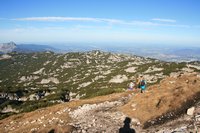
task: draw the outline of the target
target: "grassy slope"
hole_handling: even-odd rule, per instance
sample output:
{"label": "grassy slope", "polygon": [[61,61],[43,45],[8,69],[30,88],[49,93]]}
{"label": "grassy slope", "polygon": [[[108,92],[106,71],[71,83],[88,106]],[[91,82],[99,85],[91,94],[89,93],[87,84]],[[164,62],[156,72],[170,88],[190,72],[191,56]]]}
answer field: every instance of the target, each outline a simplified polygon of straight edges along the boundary
{"label": "grassy slope", "polygon": [[[53,128],[57,131],[67,131],[71,130],[71,127],[67,125],[71,120],[67,112],[69,111],[63,112],[71,107],[71,111],[81,105],[86,104],[100,103],[106,101],[114,101],[121,98],[121,97],[129,95],[131,93],[135,93],[131,100],[126,104],[118,108],[118,110],[122,111],[128,116],[134,118],[138,118],[144,125],[148,120],[157,118],[162,115],[169,112],[175,112],[181,109],[186,109],[181,106],[189,100],[192,99],[194,95],[200,92],[200,77],[194,74],[190,75],[184,75],[177,78],[167,77],[165,80],[161,81],[161,84],[151,86],[148,88],[148,92],[142,94],[137,91],[130,92],[132,91],[127,92],[112,94],[104,96],[99,96],[94,98],[82,100],[74,101],[57,105],[50,107],[37,110],[29,113],[25,113],[9,117],[3,120],[0,120],[0,132],[8,132],[4,127],[6,126],[10,127],[14,127],[14,130],[10,132],[21,132],[23,131],[28,132],[34,128],[40,128],[41,132],[46,132]],[[59,118],[54,120],[55,121],[49,124],[49,120],[55,118]],[[41,124],[40,121],[34,121],[39,118],[43,120]],[[24,125],[22,124],[28,122],[28,124]],[[135,103],[135,107],[131,106]],[[134,107],[137,110],[133,110]],[[60,123],[61,120],[64,123]],[[45,123],[46,127],[43,127]],[[45,117],[42,119],[43,115]]]}
{"label": "grassy slope", "polygon": [[[125,105],[119,108],[120,110],[129,116],[134,118],[138,118],[143,124],[149,120],[157,118],[159,116],[163,115],[163,114],[171,112],[175,115],[180,115],[172,112],[178,111],[180,113],[186,111],[187,107],[187,106],[184,105],[189,103],[186,102],[192,99],[193,99],[196,94],[200,93],[200,77],[198,77],[194,74],[195,75],[184,75],[180,77],[178,77],[178,79],[170,77],[168,77],[159,84],[158,85],[154,85],[149,87],[147,92],[143,94],[138,94],[134,97]],[[165,119],[167,118],[162,118]]]}

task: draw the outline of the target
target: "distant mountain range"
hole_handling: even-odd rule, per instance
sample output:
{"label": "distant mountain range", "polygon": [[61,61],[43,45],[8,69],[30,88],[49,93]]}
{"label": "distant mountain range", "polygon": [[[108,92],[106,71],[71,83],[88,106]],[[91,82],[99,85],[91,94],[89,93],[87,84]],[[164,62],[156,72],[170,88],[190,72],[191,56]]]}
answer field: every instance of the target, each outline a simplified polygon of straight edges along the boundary
{"label": "distant mountain range", "polygon": [[200,61],[200,47],[177,46],[167,46],[154,45],[156,46],[150,45],[118,45],[120,44],[112,45],[103,45],[81,44],[77,43],[77,44],[72,43],[64,44],[51,45],[21,44],[17,44],[17,45],[13,42],[9,42],[11,43],[4,43],[0,44],[0,54],[7,53],[15,51],[21,53],[42,52],[47,51],[51,51],[57,53],[78,52],[83,52],[95,50],[99,50],[109,52],[125,54],[136,55],[140,56],[153,58],[165,61],[171,61],[178,62],[187,61],[185,62],[194,61]]}
{"label": "distant mountain range", "polygon": [[117,53],[124,54],[135,55],[140,56],[153,58],[165,61],[181,62],[200,61],[200,47],[194,46],[188,46],[164,45],[155,45],[149,44],[151,45],[137,44],[116,44],[108,45],[110,44],[104,45],[106,44],[79,44],[67,43],[69,44],[57,45],[53,45],[51,46],[59,50],[55,52],[60,52],[64,53],[69,52],[82,52],[94,50],[99,50],[107,52]]}
{"label": "distant mountain range", "polygon": [[28,44],[20,44],[22,45],[17,45],[17,46],[14,50],[14,51],[21,52],[37,52],[52,51],[56,51],[56,49],[50,46],[44,45],[40,45],[30,44],[26,45]]}
{"label": "distant mountain range", "polygon": [[8,42],[10,43],[4,43],[0,44],[0,52],[1,54],[6,53],[13,52],[13,51],[21,53],[25,53],[38,52],[51,51],[56,52],[54,51],[59,51],[57,49],[47,45],[43,45],[29,44],[20,44],[18,45],[13,42]]}

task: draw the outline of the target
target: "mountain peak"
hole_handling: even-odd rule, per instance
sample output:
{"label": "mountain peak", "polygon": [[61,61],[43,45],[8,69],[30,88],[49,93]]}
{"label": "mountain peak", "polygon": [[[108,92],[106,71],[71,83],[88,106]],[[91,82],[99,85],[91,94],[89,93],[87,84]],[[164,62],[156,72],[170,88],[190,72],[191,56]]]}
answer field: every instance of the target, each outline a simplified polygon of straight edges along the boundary
{"label": "mountain peak", "polygon": [[15,42],[11,41],[8,43],[8,44],[16,46]]}
{"label": "mountain peak", "polygon": [[0,44],[0,52],[5,53],[11,52],[16,48],[16,44],[15,43],[11,41],[12,42],[6,43],[4,43]]}

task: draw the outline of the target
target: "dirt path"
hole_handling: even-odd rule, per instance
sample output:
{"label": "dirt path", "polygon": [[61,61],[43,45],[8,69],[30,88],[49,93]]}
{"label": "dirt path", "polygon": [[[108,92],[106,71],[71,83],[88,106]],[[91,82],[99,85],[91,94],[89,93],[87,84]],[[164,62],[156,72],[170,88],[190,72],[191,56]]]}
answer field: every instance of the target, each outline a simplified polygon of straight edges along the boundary
{"label": "dirt path", "polygon": [[[116,109],[128,103],[128,101],[132,98],[134,98],[135,94],[131,94],[127,97],[123,97],[117,100],[109,102],[108,101],[96,104],[84,104],[83,106],[79,106],[76,110],[72,111],[69,113],[73,120],[74,121],[69,124],[70,125],[74,127],[74,129],[72,133],[88,133],[92,132],[93,133],[118,133],[120,128],[123,127],[125,118],[128,116]],[[139,120],[132,118],[131,117],[132,121],[130,125],[131,128],[140,133],[162,133],[166,132],[170,133],[177,132],[183,133],[196,132],[200,132],[200,110],[200,102],[198,102],[195,107],[195,112],[194,116],[189,116],[185,114],[177,119],[169,121],[169,122],[163,124],[155,126],[153,126],[147,129],[143,129],[143,125],[140,124]]]}
{"label": "dirt path", "polygon": [[[116,108],[123,105],[129,101],[129,99],[133,97],[135,95],[131,94],[127,97],[123,97],[115,101],[108,102],[108,101],[102,103],[96,104],[86,104],[80,107],[72,112],[69,113],[70,115],[74,120],[71,124],[75,127],[75,131],[74,129],[73,133],[81,132],[82,133],[87,132],[91,132],[96,133],[94,132],[99,132],[103,133],[104,132],[109,133],[118,132],[121,126],[122,128],[124,119],[125,121],[126,115],[121,112],[117,111],[117,109]],[[133,120],[132,118],[132,123],[140,124],[139,123],[139,121],[135,119]]]}

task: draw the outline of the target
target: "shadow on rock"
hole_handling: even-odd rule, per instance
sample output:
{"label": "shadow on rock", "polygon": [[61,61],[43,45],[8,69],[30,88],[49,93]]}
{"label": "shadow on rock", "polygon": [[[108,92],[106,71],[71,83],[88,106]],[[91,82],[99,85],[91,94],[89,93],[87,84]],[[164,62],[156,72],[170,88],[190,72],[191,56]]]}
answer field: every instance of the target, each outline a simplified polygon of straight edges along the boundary
{"label": "shadow on rock", "polygon": [[119,129],[119,133],[136,133],[135,129],[131,128],[130,129],[131,118],[127,117],[126,117],[124,121],[124,126]]}

